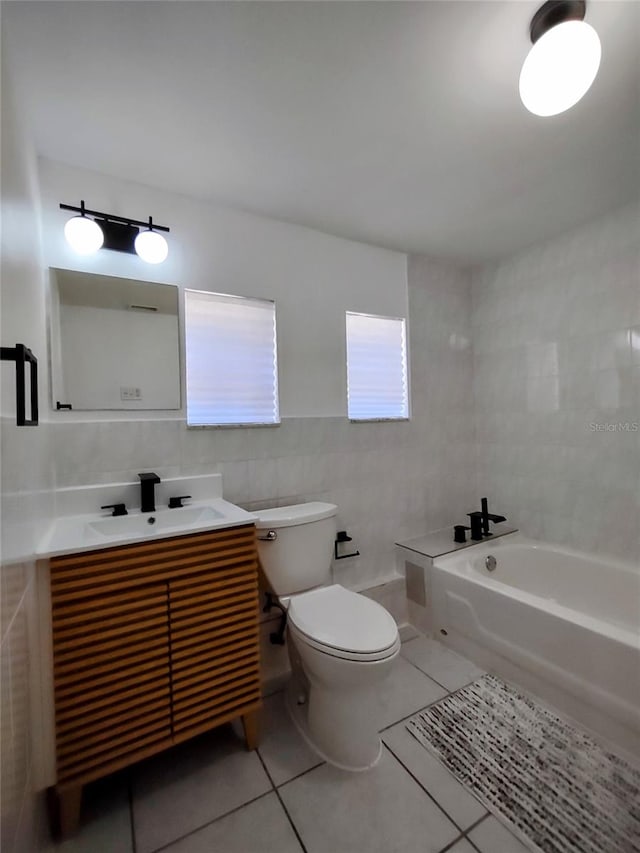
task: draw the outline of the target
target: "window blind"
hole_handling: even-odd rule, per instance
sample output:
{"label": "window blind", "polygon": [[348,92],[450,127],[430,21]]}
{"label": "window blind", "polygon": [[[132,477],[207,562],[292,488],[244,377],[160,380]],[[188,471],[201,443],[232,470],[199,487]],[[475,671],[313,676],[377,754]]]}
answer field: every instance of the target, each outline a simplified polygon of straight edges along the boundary
{"label": "window blind", "polygon": [[393,318],[346,312],[348,417],[352,420],[407,419],[409,415],[405,319]]}
{"label": "window blind", "polygon": [[193,425],[275,424],[279,419],[275,302],[190,290],[185,290],[186,376],[187,424]]}

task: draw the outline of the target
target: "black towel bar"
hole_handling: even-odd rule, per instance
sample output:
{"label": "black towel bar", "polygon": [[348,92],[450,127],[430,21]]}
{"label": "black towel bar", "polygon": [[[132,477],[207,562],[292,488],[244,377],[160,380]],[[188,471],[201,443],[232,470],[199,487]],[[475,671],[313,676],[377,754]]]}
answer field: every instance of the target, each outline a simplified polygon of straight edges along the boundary
{"label": "black towel bar", "polygon": [[[38,426],[38,394],[37,371],[37,359],[25,345],[19,343],[12,347],[0,347],[0,357],[2,361],[14,361],[16,365],[16,420],[17,426]],[[26,365],[27,361],[30,366],[30,419],[26,415]]]}

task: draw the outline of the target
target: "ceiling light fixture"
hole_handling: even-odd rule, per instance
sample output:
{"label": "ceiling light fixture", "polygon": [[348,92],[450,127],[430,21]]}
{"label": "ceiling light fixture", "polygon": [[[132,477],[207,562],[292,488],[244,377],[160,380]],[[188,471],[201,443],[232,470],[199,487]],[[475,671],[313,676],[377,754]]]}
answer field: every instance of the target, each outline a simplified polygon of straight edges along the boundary
{"label": "ceiling light fixture", "polygon": [[73,249],[81,254],[90,254],[101,248],[137,255],[143,260],[149,263],[160,263],[165,260],[168,254],[168,246],[164,237],[159,232],[169,232],[170,228],[155,224],[150,216],[147,222],[86,209],[83,200],[79,207],[60,203],[61,209],[77,212],[81,215],[70,218],[64,228],[65,237]]}
{"label": "ceiling light fixture", "polygon": [[600,40],[595,30],[583,20],[586,12],[586,0],[548,0],[538,10],[531,21],[530,35],[533,45],[522,66],[519,83],[520,97],[525,107],[536,116],[548,116],[557,115],[575,105],[587,93],[595,78],[600,64],[601,52]]}

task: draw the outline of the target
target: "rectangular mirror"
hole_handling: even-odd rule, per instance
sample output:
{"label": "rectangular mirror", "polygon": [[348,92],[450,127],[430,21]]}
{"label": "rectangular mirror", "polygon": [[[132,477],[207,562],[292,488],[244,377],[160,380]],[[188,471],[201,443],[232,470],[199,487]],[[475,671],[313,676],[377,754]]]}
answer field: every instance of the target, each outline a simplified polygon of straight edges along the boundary
{"label": "rectangular mirror", "polygon": [[51,268],[50,333],[50,358],[52,377],[52,403],[54,409],[90,411],[103,410],[155,410],[180,409],[178,286]]}

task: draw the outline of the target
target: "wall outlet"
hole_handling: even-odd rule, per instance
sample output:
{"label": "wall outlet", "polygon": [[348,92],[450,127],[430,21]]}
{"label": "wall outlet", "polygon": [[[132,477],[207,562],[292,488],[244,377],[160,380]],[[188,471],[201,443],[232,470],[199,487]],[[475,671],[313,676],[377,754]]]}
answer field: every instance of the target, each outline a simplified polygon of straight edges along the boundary
{"label": "wall outlet", "polygon": [[142,393],[140,387],[126,386],[120,386],[120,394],[121,400],[126,401],[138,401],[142,400]]}

